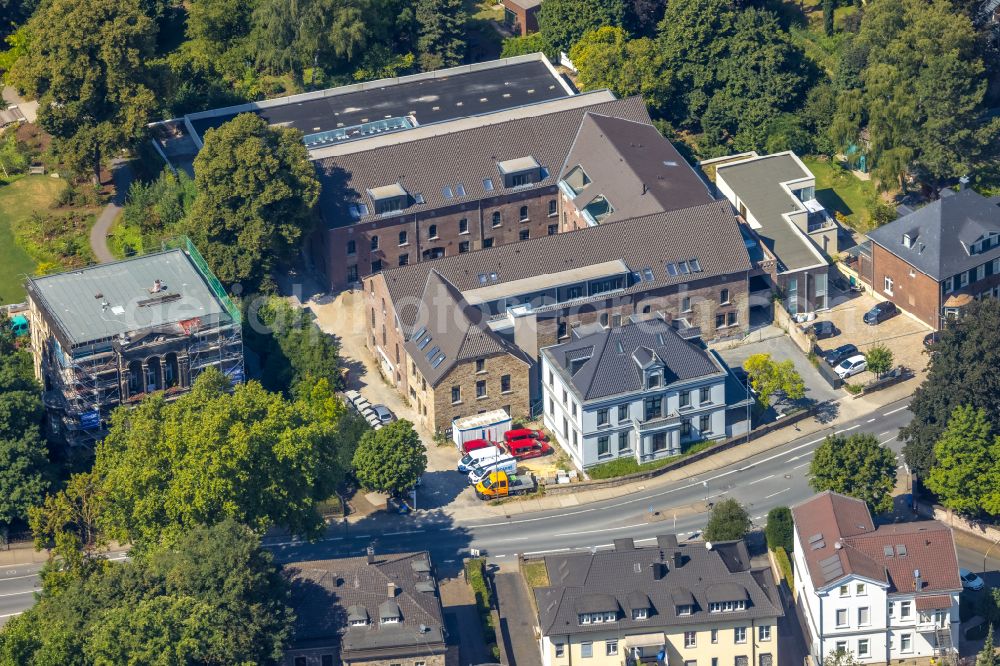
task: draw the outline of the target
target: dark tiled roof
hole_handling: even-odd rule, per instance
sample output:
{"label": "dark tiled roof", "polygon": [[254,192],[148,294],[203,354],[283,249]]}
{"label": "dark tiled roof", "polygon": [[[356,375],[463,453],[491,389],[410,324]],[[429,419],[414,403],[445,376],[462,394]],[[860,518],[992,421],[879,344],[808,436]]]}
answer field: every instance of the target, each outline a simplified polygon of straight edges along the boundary
{"label": "dark tiled roof", "polygon": [[[882,226],[868,234],[873,241],[922,272],[939,281],[992,260],[1000,255],[1000,246],[979,254],[969,254],[969,247],[983,236],[992,233],[1000,233],[1000,204],[969,189],[943,197],[910,214]],[[903,243],[903,234],[908,234],[914,242],[908,249]]]}
{"label": "dark tiled roof", "polygon": [[[672,552],[664,552],[658,547],[651,547],[551,556],[544,558],[551,586],[535,589],[540,627],[544,635],[609,631],[608,623],[580,625],[578,615],[581,607],[590,607],[579,600],[605,595],[612,597],[625,612],[614,625],[620,632],[641,632],[669,626],[702,624],[716,620],[774,618],[783,615],[780,599],[768,570],[750,570],[749,557],[743,542],[724,543],[726,558],[718,546],[709,551],[702,542],[690,542],[676,547],[683,555],[683,564],[679,569],[673,566]],[[739,599],[747,599],[746,610],[709,615],[710,590],[713,598],[733,594]],[[631,610],[646,597],[652,606],[648,620],[632,620]],[[677,615],[677,599],[686,601],[689,595],[693,598],[695,607],[690,615]],[[654,575],[654,565],[665,568],[665,574],[658,581]]]}
{"label": "dark tiled roof", "polygon": [[687,208],[711,202],[712,198],[707,187],[672,144],[651,125],[603,115],[589,111],[580,126],[580,130],[560,174],[561,178],[577,166],[581,167],[591,181],[573,201],[578,209],[582,209],[598,195],[603,195],[615,209],[602,223],[610,222],[665,211]]}
{"label": "dark tiled roof", "polygon": [[483,320],[482,312],[466,302],[461,293],[434,269],[428,273],[424,289],[419,302],[414,334],[405,344],[407,352],[417,365],[423,377],[432,385],[436,385],[457,362],[502,353],[509,353],[530,364],[521,351],[493,332]]}
{"label": "dark tiled roof", "polygon": [[[951,529],[936,521],[932,521],[874,526],[865,502],[827,490],[792,508],[794,522],[814,587],[823,588],[836,584],[852,574],[886,584],[890,593],[927,593],[961,590],[957,557]],[[919,591],[915,589],[913,573],[920,570],[922,583]]]}
{"label": "dark tiled roof", "polygon": [[[424,204],[414,202],[400,214],[407,214],[475,201],[516,189],[505,187],[496,163],[531,156],[546,170],[546,176],[536,183],[519,187],[515,191],[524,191],[553,185],[587,110],[644,123],[651,122],[643,101],[639,96],[605,102],[606,94],[594,94],[595,104],[583,105],[577,97],[567,98],[566,105],[575,107],[567,110],[518,118],[502,122],[486,122],[482,125],[461,131],[447,132],[447,125],[441,125],[442,133],[425,138],[407,141],[405,132],[400,134],[400,140],[390,144],[315,161],[322,182],[321,209],[328,225],[340,225],[352,222],[345,208],[345,201],[362,201],[368,204],[370,215],[359,220],[380,219],[368,194],[369,189],[400,183],[412,198],[422,194]],[[494,190],[486,191],[484,179],[492,179]],[[461,183],[467,195],[457,197],[456,188]],[[446,198],[444,187],[450,188],[454,197]]]}
{"label": "dark tiled roof", "polygon": [[[706,205],[642,217],[475,251],[388,270],[381,272],[395,304],[416,302],[423,290],[429,272],[434,269],[460,291],[480,288],[479,275],[497,273],[497,284],[619,260],[635,273],[650,268],[654,279],[637,283],[628,288],[624,293],[639,293],[667,285],[682,285],[699,279],[748,271],[751,265],[735,216],[728,201],[718,201]],[[665,264],[697,257],[703,270],[694,274],[670,276]],[[407,335],[416,317],[417,307],[403,307],[395,309]]]}
{"label": "dark tiled roof", "polygon": [[[664,370],[663,385],[719,374],[725,372],[708,353],[697,345],[681,338],[671,325],[658,318],[654,318],[604,330],[566,343],[545,349],[544,353],[564,372],[578,392],[586,400],[638,391],[644,389],[644,374],[639,362],[646,356],[653,362],[661,364]],[[572,360],[588,359],[571,375]]]}
{"label": "dark tiled roof", "polygon": [[[366,557],[299,562],[284,565],[290,578],[292,593],[291,602],[296,618],[293,646],[319,643],[340,644],[342,652],[358,651],[390,655],[395,651],[411,655],[415,647],[425,654],[444,652],[444,623],[441,605],[436,592],[421,592],[415,587],[418,583],[432,579],[430,574],[415,571],[412,562],[430,559],[426,552],[391,555],[376,555],[375,564],[368,564]],[[392,610],[402,618],[399,623],[383,624],[379,621],[383,611]],[[363,627],[350,627],[348,617],[362,619],[366,615],[370,623]],[[391,582],[397,587],[396,597],[389,600],[388,587]]]}

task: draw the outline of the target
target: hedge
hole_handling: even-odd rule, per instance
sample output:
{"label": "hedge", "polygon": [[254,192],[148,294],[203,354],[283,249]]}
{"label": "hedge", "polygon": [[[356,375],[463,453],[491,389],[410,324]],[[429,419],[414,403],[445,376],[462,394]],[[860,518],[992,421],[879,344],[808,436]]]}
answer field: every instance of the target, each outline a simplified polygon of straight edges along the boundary
{"label": "hedge", "polygon": [[785,549],[780,546],[773,550],[775,560],[782,575],[790,590],[794,590],[794,585],[792,565],[791,564]]}

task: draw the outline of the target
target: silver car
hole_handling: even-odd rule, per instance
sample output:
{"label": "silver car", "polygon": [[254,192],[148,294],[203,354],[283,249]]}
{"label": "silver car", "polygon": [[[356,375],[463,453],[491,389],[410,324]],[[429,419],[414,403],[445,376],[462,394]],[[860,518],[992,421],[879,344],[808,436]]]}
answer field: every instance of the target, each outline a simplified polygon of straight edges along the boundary
{"label": "silver car", "polygon": [[848,358],[835,367],[835,371],[842,380],[846,379],[867,369],[867,362],[864,355],[857,354]]}

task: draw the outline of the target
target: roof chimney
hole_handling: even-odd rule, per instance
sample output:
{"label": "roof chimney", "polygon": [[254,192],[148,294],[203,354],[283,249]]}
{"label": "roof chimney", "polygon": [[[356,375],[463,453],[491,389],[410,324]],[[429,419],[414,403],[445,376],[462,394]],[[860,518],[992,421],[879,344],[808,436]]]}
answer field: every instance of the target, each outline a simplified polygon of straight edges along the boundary
{"label": "roof chimney", "polygon": [[397,593],[397,587],[394,582],[387,582],[387,594],[389,599],[395,598]]}
{"label": "roof chimney", "polygon": [[674,568],[677,569],[681,568],[683,565],[683,561],[684,555],[678,550],[673,552],[673,556],[672,559]]}
{"label": "roof chimney", "polygon": [[653,579],[658,581],[663,579],[665,575],[666,571],[665,572],[666,566],[662,563],[658,562],[654,562],[650,564]]}
{"label": "roof chimney", "polygon": [[959,178],[959,191],[963,191],[969,188],[970,178],[968,175],[964,175]]}
{"label": "roof chimney", "polygon": [[151,290],[151,293],[159,293],[162,289],[162,283],[160,279],[156,279]]}
{"label": "roof chimney", "polygon": [[921,591],[922,587],[921,573],[919,569],[915,569],[913,573],[914,579],[914,590],[917,592]]}
{"label": "roof chimney", "polygon": [[372,566],[375,562],[375,551],[373,547],[369,546],[366,551],[367,555],[367,563]]}

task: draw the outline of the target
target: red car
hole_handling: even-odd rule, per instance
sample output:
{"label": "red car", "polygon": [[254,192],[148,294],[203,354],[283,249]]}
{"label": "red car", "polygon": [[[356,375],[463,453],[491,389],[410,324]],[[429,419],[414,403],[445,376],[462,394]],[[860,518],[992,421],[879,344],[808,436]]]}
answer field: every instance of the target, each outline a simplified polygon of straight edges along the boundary
{"label": "red car", "polygon": [[505,442],[509,443],[517,440],[528,439],[547,441],[547,439],[542,431],[530,429],[516,429],[505,432],[504,437]]}
{"label": "red car", "polygon": [[492,442],[482,439],[472,439],[474,440],[469,440],[463,443],[462,448],[465,454],[467,453],[494,445]]}
{"label": "red car", "polygon": [[524,460],[551,454],[552,448],[546,440],[527,437],[509,441],[506,445],[508,452],[518,460]]}

